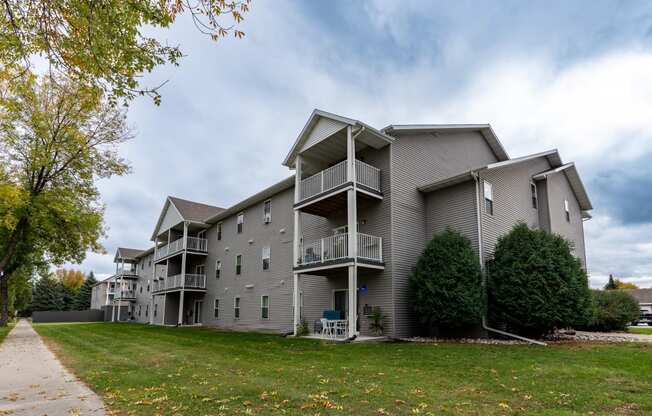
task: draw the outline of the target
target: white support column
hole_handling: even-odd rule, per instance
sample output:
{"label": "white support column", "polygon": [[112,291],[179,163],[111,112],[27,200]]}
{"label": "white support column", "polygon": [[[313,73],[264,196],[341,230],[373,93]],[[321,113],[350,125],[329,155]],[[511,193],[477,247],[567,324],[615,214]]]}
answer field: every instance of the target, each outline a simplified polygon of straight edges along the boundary
{"label": "white support column", "polygon": [[294,335],[297,336],[297,329],[300,323],[300,298],[299,294],[300,274],[295,272],[293,276],[294,277],[293,282],[293,303],[294,307],[293,311]]}
{"label": "white support column", "polygon": [[299,202],[301,198],[301,191],[302,169],[302,157],[300,154],[296,156],[295,163],[295,203]]}
{"label": "white support column", "polygon": [[186,261],[186,247],[188,235],[188,222],[184,221],[183,242],[183,246],[184,250],[182,253],[181,278],[181,287],[179,304],[178,325],[183,325],[184,300],[184,289],[185,285]]}
{"label": "white support column", "polygon": [[353,188],[347,191],[347,208],[348,242],[348,257],[352,258],[354,264],[348,267],[348,316],[349,338],[357,334],[357,241],[358,237],[357,222],[357,194],[356,183],[355,160],[355,141],[352,135],[351,126],[347,126],[347,178],[353,184]]}
{"label": "white support column", "polygon": [[165,326],[165,322],[166,304],[167,293],[164,293],[163,295],[162,320],[162,326]]}
{"label": "white support column", "polygon": [[112,302],[112,317],[111,322],[115,322],[115,296],[114,294],[114,298]]}
{"label": "white support column", "polygon": [[293,245],[293,263],[295,267],[299,265],[299,261],[302,255],[301,252],[301,241],[302,229],[301,214],[300,210],[294,209],[294,222]]}

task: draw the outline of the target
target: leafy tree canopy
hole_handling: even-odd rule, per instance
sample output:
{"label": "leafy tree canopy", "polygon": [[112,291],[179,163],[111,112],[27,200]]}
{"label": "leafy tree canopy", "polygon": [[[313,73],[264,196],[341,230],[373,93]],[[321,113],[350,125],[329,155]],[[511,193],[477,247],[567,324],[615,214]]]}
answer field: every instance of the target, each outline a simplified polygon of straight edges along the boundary
{"label": "leafy tree canopy", "polygon": [[454,230],[449,229],[434,236],[419,259],[410,281],[414,309],[419,319],[425,324],[446,327],[457,327],[479,323],[481,319],[483,309],[482,290],[482,278],[479,260],[471,245],[470,241]]}
{"label": "leafy tree canopy", "polygon": [[68,289],[74,293],[77,293],[84,283],[86,279],[85,275],[81,271],[77,270],[67,269],[58,269],[55,273],[56,278]]}
{"label": "leafy tree canopy", "polygon": [[121,96],[128,99],[145,94],[152,96],[157,104],[161,100],[156,87],[143,87],[138,84],[142,74],[153,70],[156,66],[168,63],[176,65],[183,54],[179,46],[171,45],[145,33],[144,28],[168,28],[183,12],[190,16],[198,30],[212,39],[217,40],[231,34],[238,38],[244,37],[244,33],[236,28],[249,8],[250,0],[235,1],[217,0],[106,0],[99,2],[92,0],[54,1],[22,0],[5,0],[0,7],[0,68],[18,67],[29,69],[35,57],[44,57],[52,68],[80,81],[102,87],[106,91],[111,91],[111,100]]}
{"label": "leafy tree canopy", "polygon": [[572,244],[560,236],[541,230],[532,230],[520,222],[508,234],[500,238],[496,246],[493,260],[489,264],[488,283],[489,309],[492,319],[506,324],[511,330],[533,336],[540,335],[553,329],[584,324],[590,319],[591,303],[587,276],[579,260],[572,253]]}

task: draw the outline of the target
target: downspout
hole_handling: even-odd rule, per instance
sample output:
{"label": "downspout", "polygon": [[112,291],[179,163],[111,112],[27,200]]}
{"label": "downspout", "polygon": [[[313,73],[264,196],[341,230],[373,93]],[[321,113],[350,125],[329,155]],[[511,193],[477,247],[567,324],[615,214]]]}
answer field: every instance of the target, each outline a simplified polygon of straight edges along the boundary
{"label": "downspout", "polygon": [[[471,174],[475,181],[476,211],[478,234],[478,239],[479,255],[482,279],[482,286],[484,293],[485,299],[488,298],[486,279],[486,272],[483,257],[483,240],[480,197],[480,184],[478,171],[472,171]],[[487,326],[486,310],[483,309],[481,323],[484,330],[530,343],[542,346],[546,346],[546,343],[524,337],[511,333],[493,328]]]}

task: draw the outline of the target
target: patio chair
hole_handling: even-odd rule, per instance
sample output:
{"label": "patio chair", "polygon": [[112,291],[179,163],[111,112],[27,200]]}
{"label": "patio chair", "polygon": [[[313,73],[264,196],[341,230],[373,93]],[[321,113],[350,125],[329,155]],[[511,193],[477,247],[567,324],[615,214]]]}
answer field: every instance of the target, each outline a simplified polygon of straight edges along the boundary
{"label": "patio chair", "polygon": [[329,337],[333,335],[333,329],[326,318],[322,318],[320,319],[322,327],[321,335],[324,336],[329,336]]}

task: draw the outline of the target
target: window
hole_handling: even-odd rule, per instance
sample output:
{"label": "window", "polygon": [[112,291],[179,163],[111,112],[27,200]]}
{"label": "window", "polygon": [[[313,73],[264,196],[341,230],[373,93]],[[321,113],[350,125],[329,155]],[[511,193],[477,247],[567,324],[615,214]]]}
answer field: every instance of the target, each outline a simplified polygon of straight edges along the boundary
{"label": "window", "polygon": [[234,300],[234,317],[235,319],[239,319],[240,317],[240,297],[235,297]]}
{"label": "window", "polygon": [[147,292],[150,292],[150,281],[148,278],[147,285]]}
{"label": "window", "polygon": [[262,249],[262,266],[263,270],[269,270],[270,268],[270,262],[271,250],[270,246],[264,246]]}
{"label": "window", "polygon": [[143,289],[143,288],[144,287],[140,286],[140,290],[139,290],[142,295]]}
{"label": "window", "polygon": [[152,262],[151,257],[147,257],[149,258],[148,262],[148,266],[150,267],[152,266]]}
{"label": "window", "polygon": [[220,278],[221,273],[222,263],[220,260],[216,260],[215,267],[215,278],[218,279]]}
{"label": "window", "polygon": [[145,313],[145,317],[148,317],[149,311],[149,304],[147,304],[146,307]]}
{"label": "window", "polygon": [[244,213],[241,213],[237,215],[237,233],[239,234],[243,232],[244,218]]}
{"label": "window", "polygon": [[484,192],[485,208],[485,212],[490,215],[493,215],[494,212],[493,207],[494,200],[493,197],[493,188],[491,183],[486,181],[484,181]]}
{"label": "window", "polygon": [[537,195],[537,191],[536,184],[534,183],[530,183],[531,195],[532,208],[537,209],[538,205]]}
{"label": "window", "polygon": [[217,319],[219,318],[219,299],[216,298],[214,301],[214,318]]}
{"label": "window", "polygon": [[265,224],[267,224],[271,223],[271,200],[267,200],[264,202],[263,213],[263,219]]}
{"label": "window", "polygon": [[570,223],[570,215],[569,204],[568,200],[565,199],[564,202],[564,206],[566,221]]}
{"label": "window", "polygon": [[141,265],[141,270],[144,270],[144,262],[142,262]]}
{"label": "window", "polygon": [[142,305],[138,305],[138,315],[140,318],[142,310]]}
{"label": "window", "polygon": [[154,317],[158,316],[157,315],[158,304],[154,304]]}
{"label": "window", "polygon": [[221,222],[217,224],[217,239],[219,242],[222,238],[222,222]]}
{"label": "window", "polygon": [[261,299],[261,318],[264,319],[269,319],[269,296],[262,296]]}
{"label": "window", "polygon": [[239,254],[237,256],[236,254],[235,265],[236,271],[236,275],[240,275],[242,271],[242,256],[243,255]]}

